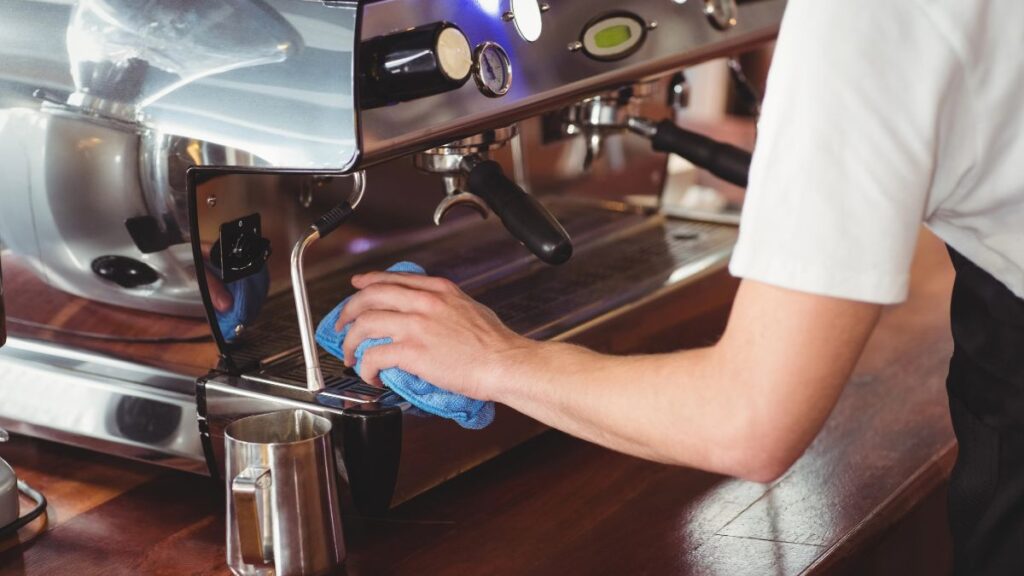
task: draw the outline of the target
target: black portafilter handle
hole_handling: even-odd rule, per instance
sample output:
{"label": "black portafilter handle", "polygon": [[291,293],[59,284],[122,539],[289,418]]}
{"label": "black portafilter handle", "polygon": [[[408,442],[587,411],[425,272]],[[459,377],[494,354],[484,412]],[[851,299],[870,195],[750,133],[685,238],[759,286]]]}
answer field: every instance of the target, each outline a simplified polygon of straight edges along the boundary
{"label": "black portafilter handle", "polygon": [[675,154],[708,171],[727,182],[743,187],[747,186],[752,154],[746,150],[720,142],[680,127],[670,120],[665,120],[655,123],[639,118],[630,118],[628,126],[631,130],[650,139],[653,147],[657,151]]}
{"label": "black portafilter handle", "polygon": [[542,261],[552,265],[562,264],[569,260],[573,252],[572,242],[564,228],[546,208],[534,197],[527,193],[505,175],[500,165],[496,162],[471,156],[463,159],[463,166],[468,172],[468,191],[484,200],[492,212],[498,216],[508,231]]}

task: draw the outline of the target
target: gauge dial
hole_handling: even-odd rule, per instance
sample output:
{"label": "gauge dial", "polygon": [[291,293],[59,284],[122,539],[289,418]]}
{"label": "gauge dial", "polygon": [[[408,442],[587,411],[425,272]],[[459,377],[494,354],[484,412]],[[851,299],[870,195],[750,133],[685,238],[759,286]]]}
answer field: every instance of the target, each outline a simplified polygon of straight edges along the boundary
{"label": "gauge dial", "polygon": [[512,79],[512,69],[509,56],[501,46],[493,42],[484,42],[477,47],[474,54],[474,77],[481,92],[485,95],[491,97],[498,97],[503,96],[511,89]]}

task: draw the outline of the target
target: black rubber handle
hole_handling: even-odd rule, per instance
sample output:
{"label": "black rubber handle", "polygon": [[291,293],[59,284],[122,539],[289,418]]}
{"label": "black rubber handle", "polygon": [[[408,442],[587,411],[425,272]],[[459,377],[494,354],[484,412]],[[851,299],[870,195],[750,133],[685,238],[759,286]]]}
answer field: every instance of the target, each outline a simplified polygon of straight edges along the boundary
{"label": "black rubber handle", "polygon": [[476,165],[469,173],[468,183],[469,191],[484,200],[488,206],[501,220],[510,233],[520,241],[541,260],[549,264],[558,265],[570,260],[573,250],[571,240],[562,226],[538,200],[524,191],[505,175],[499,164],[493,161],[485,160]]}
{"label": "black rubber handle", "polygon": [[353,213],[353,209],[349,202],[344,201],[323,215],[314,223],[314,227],[319,231],[321,239],[335,230]]}
{"label": "black rubber handle", "polygon": [[675,154],[710,172],[723,180],[746,188],[752,155],[749,151],[719,142],[702,135],[681,128],[670,120],[663,120],[656,125],[656,134],[651,138],[654,150]]}

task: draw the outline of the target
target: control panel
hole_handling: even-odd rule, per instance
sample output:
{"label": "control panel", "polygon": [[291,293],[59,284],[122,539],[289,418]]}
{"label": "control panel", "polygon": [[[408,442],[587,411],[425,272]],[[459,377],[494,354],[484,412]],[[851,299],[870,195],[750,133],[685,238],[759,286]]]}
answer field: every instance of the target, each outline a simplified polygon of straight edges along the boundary
{"label": "control panel", "polygon": [[439,22],[363,41],[361,48],[360,87],[360,107],[365,110],[456,90],[466,84],[471,75],[481,94],[490,97],[501,97],[508,93],[512,84],[512,65],[507,52],[497,42],[485,41],[472,48],[469,40],[459,27],[449,22]]}
{"label": "control panel", "polygon": [[515,121],[659,74],[670,74],[688,66],[769,40],[776,35],[787,0],[762,0],[737,8],[737,0],[670,0],[654,1],[589,0],[585,2],[566,0],[469,0],[462,2],[425,2],[414,0],[381,0],[363,5],[360,86],[362,165],[368,165],[456,140],[486,129],[507,125]]}

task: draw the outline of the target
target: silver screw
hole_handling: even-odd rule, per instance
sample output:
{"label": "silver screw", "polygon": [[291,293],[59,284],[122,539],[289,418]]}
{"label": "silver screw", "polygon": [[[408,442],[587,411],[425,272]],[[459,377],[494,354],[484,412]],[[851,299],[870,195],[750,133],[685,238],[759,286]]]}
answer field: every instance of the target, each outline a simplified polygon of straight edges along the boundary
{"label": "silver screw", "polygon": [[206,201],[208,207],[214,208],[217,204],[217,198],[215,195],[209,195]]}
{"label": "silver screw", "polygon": [[574,41],[569,43],[567,47],[570,52],[575,52],[580,51],[583,47],[582,42],[578,41]]}

